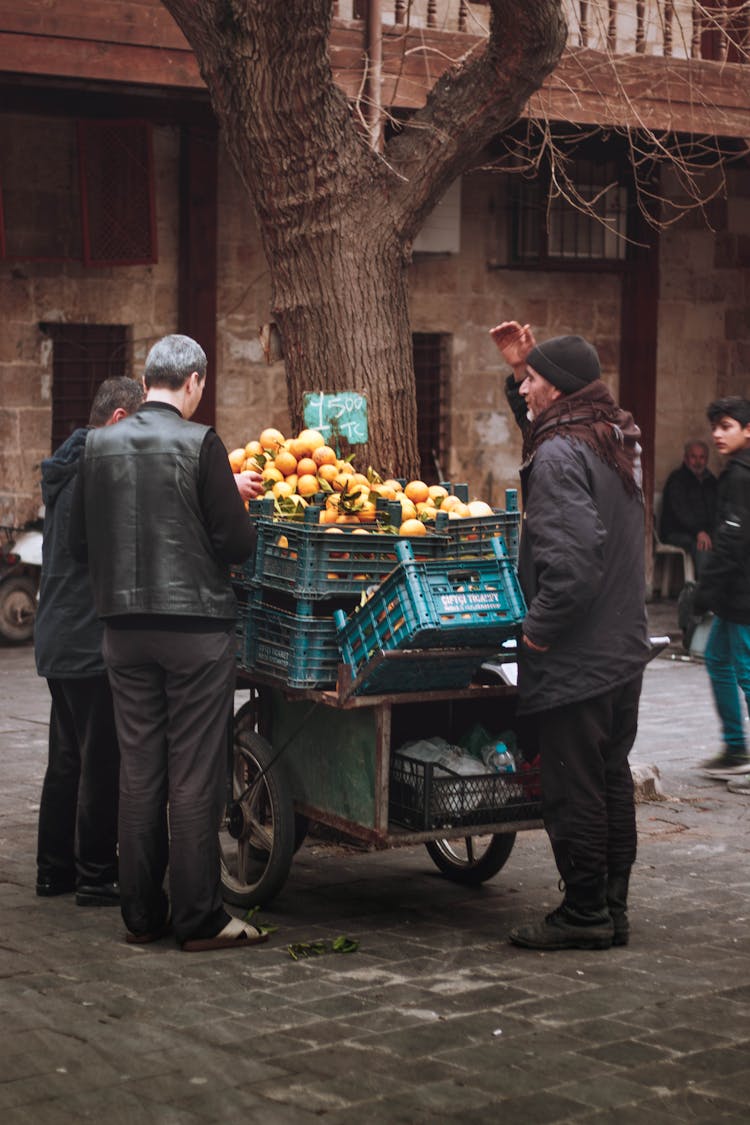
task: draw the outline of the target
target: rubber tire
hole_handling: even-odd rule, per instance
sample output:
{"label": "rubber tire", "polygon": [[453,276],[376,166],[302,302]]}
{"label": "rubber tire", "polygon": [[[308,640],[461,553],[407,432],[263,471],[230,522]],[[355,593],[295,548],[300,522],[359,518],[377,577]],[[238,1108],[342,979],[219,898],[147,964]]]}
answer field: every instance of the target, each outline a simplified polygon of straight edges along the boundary
{"label": "rubber tire", "polygon": [[[281,761],[277,759],[265,775],[254,806],[260,817],[262,826],[270,826],[272,835],[270,850],[257,843],[248,847],[231,838],[224,825],[220,833],[221,877],[224,901],[245,908],[265,905],[275,897],[286,882],[294,854],[296,824],[291,794]],[[235,778],[247,765],[256,777],[273,762],[275,753],[271,745],[255,731],[255,705],[251,703],[241,708],[235,717],[233,743],[233,766]],[[233,871],[227,864],[227,853],[235,862]],[[243,862],[244,851],[244,870],[238,870]]]}
{"label": "rubber tire", "polygon": [[[454,882],[473,886],[481,884],[499,872],[508,860],[516,838],[516,833],[501,833],[493,835],[484,851],[472,861],[462,861],[447,854],[451,844],[451,840],[439,840],[427,842],[425,846],[432,860],[444,876]],[[475,839],[473,836],[464,839]]]}
{"label": "rubber tire", "polygon": [[[22,643],[32,639],[37,605],[37,584],[34,579],[26,576],[16,576],[8,578],[0,584],[0,634],[6,640],[12,643]],[[21,623],[13,619],[20,609],[25,615]]]}

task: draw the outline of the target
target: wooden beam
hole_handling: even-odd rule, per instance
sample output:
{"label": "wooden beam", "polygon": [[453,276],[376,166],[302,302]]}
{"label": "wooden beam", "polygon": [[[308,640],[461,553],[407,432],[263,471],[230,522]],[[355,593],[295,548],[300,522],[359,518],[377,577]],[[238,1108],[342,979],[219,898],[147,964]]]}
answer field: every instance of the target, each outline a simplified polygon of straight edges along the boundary
{"label": "wooden beam", "polygon": [[182,128],[180,151],[180,224],[178,299],[178,332],[192,337],[204,348],[208,362],[208,376],[203,396],[193,420],[209,425],[215,425],[217,368],[217,284],[218,176],[218,133],[216,124],[206,127],[187,125]]}
{"label": "wooden beam", "polygon": [[529,101],[525,116],[592,124],[645,127],[658,131],[742,137],[750,137],[750,103],[747,97],[747,87],[750,71],[746,66],[692,60],[664,59],[653,56],[622,56],[616,59],[616,70],[608,56],[588,49],[574,48],[566,51],[559,65],[543,86]]}
{"label": "wooden beam", "polygon": [[[66,0],[0,0],[0,73],[157,87],[174,90],[205,90],[195,58],[174,21],[158,0]],[[618,56],[615,65],[608,55],[583,47],[567,48],[557,68],[530,101],[525,115],[588,124],[645,127],[658,131],[750,137],[750,107],[746,94],[749,66],[645,55]],[[484,40],[471,34],[392,25],[383,27],[383,104],[398,108],[418,108],[425,103],[428,90],[449,67],[483,49]],[[362,88],[364,57],[363,22],[334,20],[331,41],[331,62],[335,80],[348,96],[356,99]]]}

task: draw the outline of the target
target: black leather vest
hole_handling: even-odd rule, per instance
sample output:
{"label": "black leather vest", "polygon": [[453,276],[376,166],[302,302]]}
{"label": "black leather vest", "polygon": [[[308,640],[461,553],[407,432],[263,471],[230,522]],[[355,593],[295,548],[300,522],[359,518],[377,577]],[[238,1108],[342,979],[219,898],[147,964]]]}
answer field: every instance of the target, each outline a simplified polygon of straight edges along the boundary
{"label": "black leather vest", "polygon": [[85,509],[90,568],[99,617],[139,614],[196,616],[227,619],[235,616],[236,604],[226,568],[215,556],[203,521],[198,492],[199,455],[208,427],[187,421],[169,409],[144,409],[114,425],[89,431],[85,453]]}

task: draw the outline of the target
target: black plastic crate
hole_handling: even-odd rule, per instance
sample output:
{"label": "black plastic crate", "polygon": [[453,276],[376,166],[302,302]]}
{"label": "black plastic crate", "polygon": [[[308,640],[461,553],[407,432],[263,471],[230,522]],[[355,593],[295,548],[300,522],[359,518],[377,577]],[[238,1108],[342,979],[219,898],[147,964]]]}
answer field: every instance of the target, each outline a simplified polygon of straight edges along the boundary
{"label": "black plastic crate", "polygon": [[389,791],[389,820],[395,824],[418,831],[540,819],[539,768],[527,768],[506,774],[495,773],[465,776],[433,763],[426,762],[395,752],[391,756]]}

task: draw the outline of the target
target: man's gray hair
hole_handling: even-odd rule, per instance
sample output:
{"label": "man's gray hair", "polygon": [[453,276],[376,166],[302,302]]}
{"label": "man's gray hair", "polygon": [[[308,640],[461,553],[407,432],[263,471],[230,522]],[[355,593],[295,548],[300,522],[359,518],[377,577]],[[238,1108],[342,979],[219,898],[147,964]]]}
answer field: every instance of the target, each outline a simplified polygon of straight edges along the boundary
{"label": "man's gray hair", "polygon": [[99,387],[91,406],[88,425],[92,427],[104,426],[116,409],[124,409],[128,415],[134,413],[142,403],[144,398],[144,393],[142,384],[129,377],[121,376],[105,379]]}
{"label": "man's gray hair", "polygon": [[205,378],[207,367],[207,358],[205,352],[196,341],[185,335],[173,334],[162,338],[153,345],[147,356],[144,372],[144,382],[147,389],[154,387],[162,387],[179,391],[193,372],[197,373],[201,382]]}
{"label": "man's gray hair", "polygon": [[685,456],[689,455],[690,450],[696,447],[702,448],[706,456],[709,456],[710,452],[708,444],[704,441],[700,439],[695,439],[686,442],[683,451]]}

